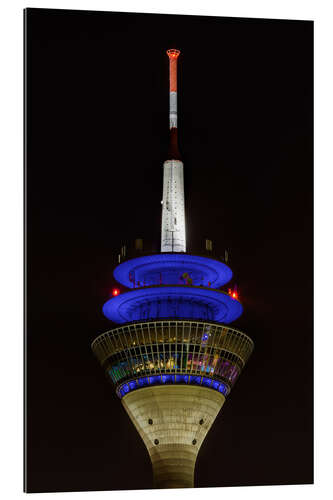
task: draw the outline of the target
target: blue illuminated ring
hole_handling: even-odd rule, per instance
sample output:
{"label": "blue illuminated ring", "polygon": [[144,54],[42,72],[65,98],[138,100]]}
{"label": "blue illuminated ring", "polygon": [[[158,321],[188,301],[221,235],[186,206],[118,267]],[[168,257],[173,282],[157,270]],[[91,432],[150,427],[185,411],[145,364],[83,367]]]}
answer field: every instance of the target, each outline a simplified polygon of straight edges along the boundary
{"label": "blue illuminated ring", "polygon": [[[228,324],[236,319],[242,314],[243,308],[240,302],[224,292],[207,288],[182,285],[177,286],[155,286],[131,290],[112,298],[105,303],[103,307],[103,313],[107,318],[116,323],[125,323],[135,321],[147,320],[163,318],[209,320]],[[206,309],[210,311],[211,317],[203,317],[202,311]],[[159,310],[156,304],[162,304]],[[147,311],[150,311],[147,317]]]}
{"label": "blue illuminated ring", "polygon": [[133,288],[135,283],[140,283],[140,286],[144,286],[178,284],[185,284],[185,279],[181,277],[185,272],[192,280],[192,285],[199,286],[210,286],[217,289],[232,279],[232,271],[227,265],[220,261],[211,258],[179,253],[161,253],[152,255],[143,256],[125,261],[116,267],[113,274],[117,281],[127,287]]}
{"label": "blue illuminated ring", "polygon": [[146,376],[131,380],[121,384],[116,391],[119,398],[123,397],[131,391],[141,389],[148,386],[155,385],[178,384],[183,384],[200,385],[206,387],[208,387],[221,393],[226,397],[229,393],[230,389],[228,385],[212,378],[182,374],[162,374],[160,375]]}

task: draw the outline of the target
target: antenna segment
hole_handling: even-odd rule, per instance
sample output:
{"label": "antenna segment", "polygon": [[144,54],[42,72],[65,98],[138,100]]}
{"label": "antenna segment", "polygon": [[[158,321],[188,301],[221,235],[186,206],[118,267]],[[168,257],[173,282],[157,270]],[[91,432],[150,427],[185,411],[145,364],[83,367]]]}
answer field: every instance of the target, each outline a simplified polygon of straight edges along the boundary
{"label": "antenna segment", "polygon": [[170,109],[169,113],[170,129],[177,128],[177,60],[180,54],[180,51],[175,49],[170,49],[166,52],[169,57],[169,62],[170,84]]}

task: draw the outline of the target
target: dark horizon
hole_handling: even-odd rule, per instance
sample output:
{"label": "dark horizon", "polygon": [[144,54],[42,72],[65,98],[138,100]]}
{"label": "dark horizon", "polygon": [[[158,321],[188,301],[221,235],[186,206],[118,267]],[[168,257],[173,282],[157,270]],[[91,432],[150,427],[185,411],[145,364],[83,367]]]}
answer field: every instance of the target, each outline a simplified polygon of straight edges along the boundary
{"label": "dark horizon", "polygon": [[197,487],[219,486],[296,484],[313,483],[313,23],[309,21],[289,21],[148,14],[134,14],[42,9],[25,10],[27,143],[26,148],[26,224],[27,326],[26,334],[27,414],[27,492],[133,489],[152,488],[151,464],[145,447],[89,347],[97,336],[115,326],[102,315],[102,307],[117,284],[112,276],[121,244],[133,245],[135,238],[143,238],[145,248],[160,252],[160,238],[163,161],[167,159],[169,133],[168,110],[168,47],[181,50],[178,68],[178,138],[184,166],[187,239],[190,249],[203,250],[205,237],[213,241],[213,254],[220,255],[227,249],[245,313],[231,325],[252,337],[256,349],[198,453]]}

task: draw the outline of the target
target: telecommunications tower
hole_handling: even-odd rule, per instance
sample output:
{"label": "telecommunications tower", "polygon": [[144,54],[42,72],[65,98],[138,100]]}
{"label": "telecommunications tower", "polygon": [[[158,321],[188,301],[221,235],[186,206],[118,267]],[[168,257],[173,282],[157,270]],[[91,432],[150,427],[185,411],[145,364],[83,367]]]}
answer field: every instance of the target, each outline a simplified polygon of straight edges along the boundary
{"label": "telecommunications tower", "polygon": [[103,306],[104,315],[119,326],[97,337],[92,344],[92,349],[115,388],[123,406],[146,445],[153,466],[154,486],[158,488],[172,488],[193,487],[196,458],[201,445],[253,350],[253,342],[247,335],[228,325],[242,314],[242,306],[235,291],[224,292],[219,289],[232,278],[232,272],[226,262],[212,256],[212,241],[206,240],[206,255],[192,255],[186,252],[185,212],[183,166],[178,148],[177,127],[177,62],[180,51],[173,49],[167,51],[170,68],[170,147],[168,157],[163,166],[163,183],[161,253],[144,254],[142,240],[136,240],[137,257],[126,259],[126,248],[122,247],[114,273],[115,279],[129,290],[123,293],[116,292]]}

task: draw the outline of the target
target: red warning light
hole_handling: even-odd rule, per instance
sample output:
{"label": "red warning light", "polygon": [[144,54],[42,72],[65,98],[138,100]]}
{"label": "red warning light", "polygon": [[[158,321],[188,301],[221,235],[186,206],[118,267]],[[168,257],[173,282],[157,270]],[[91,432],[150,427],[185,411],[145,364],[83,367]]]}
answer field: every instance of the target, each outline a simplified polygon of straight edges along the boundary
{"label": "red warning light", "polygon": [[114,296],[118,296],[120,292],[119,289],[115,288],[112,290],[112,295]]}
{"label": "red warning light", "polygon": [[177,59],[180,53],[180,51],[176,49],[170,49],[168,50],[167,51],[167,55],[170,57],[168,58]]}
{"label": "red warning light", "polygon": [[238,295],[235,291],[232,293],[232,298],[233,298],[237,299]]}

